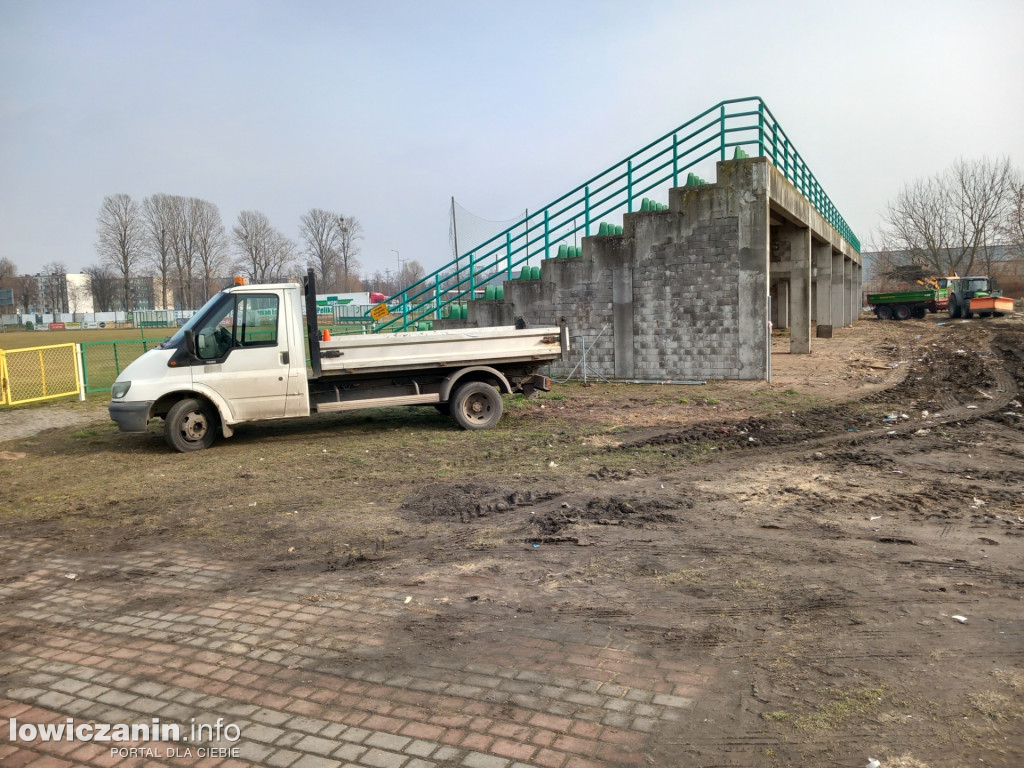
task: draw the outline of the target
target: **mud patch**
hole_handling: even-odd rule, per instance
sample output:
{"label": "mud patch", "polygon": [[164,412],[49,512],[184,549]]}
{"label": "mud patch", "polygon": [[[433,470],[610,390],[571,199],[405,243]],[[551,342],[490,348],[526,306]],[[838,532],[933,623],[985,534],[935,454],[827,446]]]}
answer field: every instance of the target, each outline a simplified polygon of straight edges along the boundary
{"label": "mud patch", "polygon": [[[565,502],[562,508],[537,515],[533,518],[532,526],[537,533],[548,536],[561,533],[568,527],[584,523],[609,526],[621,526],[635,528],[644,528],[656,523],[669,523],[678,521],[677,515],[667,510],[680,508],[680,502],[670,502],[665,500],[637,499],[622,499],[613,497],[608,499],[592,499],[582,506],[574,506]],[[687,508],[692,507],[692,502],[682,501]]]}
{"label": "mud patch", "polygon": [[520,507],[526,507],[555,498],[562,494],[552,490],[540,491],[494,487],[473,483],[458,484],[436,483],[423,488],[419,493],[403,502],[398,510],[416,520],[425,522],[455,520],[463,522],[509,512]]}

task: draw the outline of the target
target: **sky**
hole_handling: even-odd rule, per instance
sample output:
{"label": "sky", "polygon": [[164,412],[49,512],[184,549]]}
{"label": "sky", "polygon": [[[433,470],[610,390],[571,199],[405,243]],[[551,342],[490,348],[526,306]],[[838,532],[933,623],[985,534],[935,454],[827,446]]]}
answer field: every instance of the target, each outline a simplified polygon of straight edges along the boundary
{"label": "sky", "polygon": [[[104,196],[126,193],[138,201],[157,192],[203,198],[217,205],[228,232],[242,210],[260,210],[285,235],[300,243],[299,219],[313,207],[357,218],[364,229],[359,258],[364,275],[415,258],[430,272],[453,258],[448,236],[451,199],[483,220],[506,220],[526,209],[537,209],[723,99],[761,96],[867,250],[886,204],[908,182],[940,172],[960,158],[1004,157],[1024,169],[1024,4],[1020,0],[795,2],[655,0],[389,0],[288,0],[116,1],[0,0],[0,255],[28,274],[59,261],[74,273],[96,263],[96,219]],[[699,175],[714,179],[711,164]]]}

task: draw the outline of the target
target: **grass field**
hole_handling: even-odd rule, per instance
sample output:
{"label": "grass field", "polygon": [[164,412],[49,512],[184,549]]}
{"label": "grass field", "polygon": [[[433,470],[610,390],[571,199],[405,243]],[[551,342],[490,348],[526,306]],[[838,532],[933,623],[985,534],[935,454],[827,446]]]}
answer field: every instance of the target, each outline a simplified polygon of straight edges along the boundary
{"label": "grass field", "polygon": [[10,331],[0,334],[0,349],[6,350],[69,343],[102,342],[152,340],[160,340],[170,337],[176,328],[143,329],[122,328],[118,329],[73,330],[55,331]]}

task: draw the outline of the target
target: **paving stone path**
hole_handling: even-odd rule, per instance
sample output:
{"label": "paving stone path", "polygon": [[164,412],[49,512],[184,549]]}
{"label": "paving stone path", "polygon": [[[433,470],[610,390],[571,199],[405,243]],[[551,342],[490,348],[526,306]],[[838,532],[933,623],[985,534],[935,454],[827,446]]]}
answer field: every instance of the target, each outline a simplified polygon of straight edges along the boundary
{"label": "paving stone path", "polygon": [[[443,583],[394,588],[345,585],[336,573],[275,576],[260,583],[228,566],[196,559],[187,552],[133,552],[101,565],[60,553],[49,542],[0,540],[0,713],[6,739],[0,743],[0,762],[5,766],[273,766],[277,768],[590,768],[643,765],[651,739],[691,712],[714,670],[655,656],[616,632],[569,619],[541,626],[514,620],[462,648],[420,647],[409,623],[439,621],[444,616]],[[11,739],[10,718],[19,724],[136,724],[178,727],[178,738],[160,731],[117,745],[77,739],[54,741]]]}
{"label": "paving stone path", "polygon": [[32,407],[14,408],[0,407],[0,443],[32,436],[48,429],[68,427],[99,421],[109,420],[106,410],[106,403],[90,402],[68,407],[67,401],[58,402]]}

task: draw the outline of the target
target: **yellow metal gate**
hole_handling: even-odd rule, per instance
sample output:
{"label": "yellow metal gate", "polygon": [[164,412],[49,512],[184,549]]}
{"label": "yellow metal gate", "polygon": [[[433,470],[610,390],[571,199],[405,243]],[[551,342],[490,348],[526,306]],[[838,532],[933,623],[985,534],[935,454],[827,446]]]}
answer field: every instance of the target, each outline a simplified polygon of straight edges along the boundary
{"label": "yellow metal gate", "polygon": [[76,345],[69,343],[65,344],[10,350],[0,350],[0,405],[12,405],[50,399],[79,393],[81,384]]}

